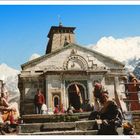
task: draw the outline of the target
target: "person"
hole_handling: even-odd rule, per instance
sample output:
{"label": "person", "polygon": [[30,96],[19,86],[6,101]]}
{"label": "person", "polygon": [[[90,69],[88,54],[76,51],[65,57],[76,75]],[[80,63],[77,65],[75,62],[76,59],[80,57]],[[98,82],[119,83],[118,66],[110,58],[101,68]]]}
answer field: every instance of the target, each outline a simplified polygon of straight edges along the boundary
{"label": "person", "polygon": [[93,83],[94,89],[93,93],[94,97],[94,111],[98,111],[97,112],[101,109],[101,105],[100,105],[99,101],[98,101],[101,96],[103,89],[105,92],[106,89],[102,86],[101,82],[100,84],[98,80],[95,80]]}
{"label": "person", "polygon": [[35,110],[36,115],[37,114],[41,114],[42,113],[41,110],[42,105],[45,104],[45,100],[44,96],[39,88],[38,90],[37,88],[37,92],[34,98]]}
{"label": "person", "polygon": [[75,84],[76,93],[78,98],[76,105],[76,108],[74,108],[78,111],[76,112],[83,112],[82,107],[83,101],[81,93],[79,88],[77,84]]}
{"label": "person", "polygon": [[101,97],[100,95],[99,101],[102,106],[102,107],[99,113],[102,124],[101,122],[101,126],[98,132],[98,135],[118,135],[118,133],[116,129],[122,125],[122,118],[123,120],[122,114],[119,108],[115,102],[116,101],[114,101],[110,99],[109,98],[108,93],[107,91],[103,91]]}
{"label": "person", "polygon": [[74,107],[70,104],[69,107],[68,107],[66,112],[69,114],[73,114],[75,111]]}
{"label": "person", "polygon": [[41,114],[47,114],[48,113],[48,109],[46,104],[43,104],[41,108]]}
{"label": "person", "polygon": [[82,105],[82,110],[86,112],[86,111],[89,112],[87,111],[92,111],[92,107],[89,102],[89,99],[86,99],[85,102],[86,103]]}
{"label": "person", "polygon": [[61,114],[65,113],[65,110],[63,104],[62,103],[60,104],[59,113],[61,113]]}
{"label": "person", "polygon": [[16,123],[17,120],[18,122],[18,119],[20,116],[18,108],[18,104],[16,102],[9,104],[6,99],[5,96],[5,94],[3,93],[1,93],[0,102],[0,106],[4,107],[3,108],[1,111],[3,120],[4,122],[8,120],[12,123],[10,124],[15,123]]}
{"label": "person", "polygon": [[118,135],[116,128],[121,126],[122,125],[122,121],[123,119],[122,114],[120,110],[115,101],[114,101],[110,99],[109,100],[109,95],[108,91],[104,88],[103,87],[103,86],[98,84],[98,88],[101,87],[102,87],[102,90],[98,90],[97,89],[98,93],[95,92],[95,89],[93,93],[94,93],[94,100],[96,101],[97,105],[96,110],[90,114],[89,118],[90,120],[95,119],[97,120],[97,123],[99,127],[97,128],[99,129],[97,134],[100,135]]}
{"label": "person", "polygon": [[133,73],[129,73],[128,82],[129,80],[128,90],[129,96],[129,100],[131,100],[130,105],[130,109],[131,111],[136,110],[140,110],[140,106],[138,97],[138,93],[140,90],[138,85],[139,81],[138,80]]}
{"label": "person", "polygon": [[59,114],[59,105],[56,105],[54,110],[54,114]]}

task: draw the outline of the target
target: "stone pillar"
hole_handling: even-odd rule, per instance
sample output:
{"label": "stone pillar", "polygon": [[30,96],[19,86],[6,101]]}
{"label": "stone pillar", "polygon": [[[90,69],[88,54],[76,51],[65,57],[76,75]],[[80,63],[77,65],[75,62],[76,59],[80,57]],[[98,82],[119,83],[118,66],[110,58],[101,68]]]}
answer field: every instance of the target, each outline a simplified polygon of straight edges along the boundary
{"label": "stone pillar", "polygon": [[62,80],[61,86],[62,90],[61,89],[62,93],[62,100],[63,106],[66,110],[68,108],[67,101],[67,93],[65,87],[65,83],[62,77],[61,81]]}
{"label": "stone pillar", "polygon": [[115,76],[114,79],[114,90],[115,100],[117,104],[117,105],[121,107],[120,99],[119,94],[119,81],[118,76]]}
{"label": "stone pillar", "polygon": [[119,81],[118,76],[115,76],[114,79],[114,85],[117,92],[118,94],[119,90]]}
{"label": "stone pillar", "polygon": [[68,96],[68,87],[67,89],[64,81],[64,85],[65,97],[65,107],[68,108],[69,107]]}
{"label": "stone pillar", "polygon": [[47,89],[48,98],[47,96],[48,104],[48,108],[52,108],[52,96],[51,85],[50,80],[47,80],[47,85],[48,91]]}
{"label": "stone pillar", "polygon": [[93,102],[93,91],[92,80],[90,78],[88,81],[88,98],[90,103]]}
{"label": "stone pillar", "polygon": [[48,108],[49,106],[48,93],[48,83],[47,76],[45,77],[46,83],[45,81],[46,86],[45,84],[46,88],[46,92],[45,90],[46,98],[46,104]]}
{"label": "stone pillar", "polygon": [[18,86],[20,93],[20,114],[21,116],[25,114],[25,92],[24,79],[20,77],[19,76],[19,81]]}

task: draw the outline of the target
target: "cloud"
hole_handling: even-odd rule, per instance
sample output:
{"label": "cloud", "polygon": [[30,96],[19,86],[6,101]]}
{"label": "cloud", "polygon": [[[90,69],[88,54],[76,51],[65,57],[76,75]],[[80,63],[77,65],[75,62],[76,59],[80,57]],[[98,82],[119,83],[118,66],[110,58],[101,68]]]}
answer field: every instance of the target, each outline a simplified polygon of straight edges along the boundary
{"label": "cloud", "polygon": [[40,55],[36,53],[32,54],[33,55],[29,58],[29,62],[30,61],[39,57],[40,57]]}
{"label": "cloud", "polygon": [[129,67],[129,69],[133,69],[135,65],[133,62],[133,66],[130,64],[134,59],[136,64],[136,61],[140,59],[140,37],[138,36],[134,37],[130,37],[117,39],[111,36],[109,37],[103,37],[98,41],[96,45],[88,45],[92,49],[104,54],[122,62],[126,64],[126,67]]}

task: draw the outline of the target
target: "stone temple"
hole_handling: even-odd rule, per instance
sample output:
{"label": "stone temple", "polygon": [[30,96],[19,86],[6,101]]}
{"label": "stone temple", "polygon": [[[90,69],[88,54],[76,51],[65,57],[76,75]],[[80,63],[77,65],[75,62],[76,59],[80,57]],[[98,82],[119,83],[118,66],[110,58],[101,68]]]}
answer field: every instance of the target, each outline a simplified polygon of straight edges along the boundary
{"label": "stone temple", "polygon": [[32,60],[21,65],[22,70],[19,76],[19,82],[18,84],[20,92],[20,108],[21,114],[34,114],[34,95],[36,94],[36,90],[39,88],[41,89],[45,97],[47,107],[53,110],[56,105],[62,103],[64,108],[68,108],[70,104],[77,108],[75,103],[79,102],[77,97],[75,93],[75,83],[79,87],[81,94],[83,105],[85,102],[85,100],[89,99],[89,102],[94,104],[94,100],[93,93],[94,88],[92,84],[96,79],[101,82],[109,92],[110,96],[117,101],[120,99],[122,90],[121,79],[125,75],[124,64],[100,53],[90,49],[82,46],[76,43],[74,29],[75,31],[75,27],[66,27],[61,25],[57,26],[52,26],[49,31],[48,36],[49,40],[47,45],[45,55],[38,58]]}

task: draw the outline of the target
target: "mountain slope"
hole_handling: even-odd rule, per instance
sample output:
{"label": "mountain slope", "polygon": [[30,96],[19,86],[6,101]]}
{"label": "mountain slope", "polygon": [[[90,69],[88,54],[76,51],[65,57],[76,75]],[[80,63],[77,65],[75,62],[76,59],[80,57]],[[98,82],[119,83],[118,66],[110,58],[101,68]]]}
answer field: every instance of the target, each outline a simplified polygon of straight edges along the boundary
{"label": "mountain slope", "polygon": [[134,70],[135,71],[133,71],[137,78],[140,79],[140,59],[139,61]]}
{"label": "mountain slope", "polygon": [[0,65],[0,80],[1,80],[5,81],[3,82],[6,83],[6,87],[9,93],[9,100],[13,100],[16,101],[14,100],[18,101],[19,99],[19,92],[17,84],[18,86],[18,74],[21,72],[10,67],[3,63],[3,64]]}

